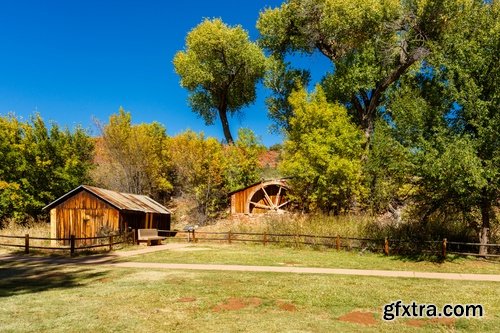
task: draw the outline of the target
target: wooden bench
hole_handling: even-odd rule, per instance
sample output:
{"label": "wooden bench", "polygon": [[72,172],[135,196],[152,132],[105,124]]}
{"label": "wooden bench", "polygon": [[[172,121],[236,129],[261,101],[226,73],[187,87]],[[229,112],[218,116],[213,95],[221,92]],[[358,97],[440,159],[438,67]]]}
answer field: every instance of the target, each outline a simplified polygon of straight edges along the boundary
{"label": "wooden bench", "polygon": [[153,244],[151,243],[161,244],[162,239],[163,240],[167,238],[166,237],[158,236],[158,230],[156,229],[138,229],[138,236],[137,241],[138,243],[143,242],[147,242],[147,246],[149,246]]}

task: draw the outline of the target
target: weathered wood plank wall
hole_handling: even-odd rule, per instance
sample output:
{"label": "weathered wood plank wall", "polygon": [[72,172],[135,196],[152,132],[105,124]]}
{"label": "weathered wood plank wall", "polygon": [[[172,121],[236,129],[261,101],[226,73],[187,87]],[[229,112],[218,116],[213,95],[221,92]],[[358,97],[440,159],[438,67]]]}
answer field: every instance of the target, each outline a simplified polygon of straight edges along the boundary
{"label": "weathered wood plank wall", "polygon": [[[55,207],[55,225],[56,237],[60,237],[69,238],[70,235],[75,235],[75,237],[96,237],[101,231],[108,230],[120,230],[120,215],[118,210],[90,193],[82,191]],[[53,215],[51,213],[51,224],[53,223],[52,219]]]}

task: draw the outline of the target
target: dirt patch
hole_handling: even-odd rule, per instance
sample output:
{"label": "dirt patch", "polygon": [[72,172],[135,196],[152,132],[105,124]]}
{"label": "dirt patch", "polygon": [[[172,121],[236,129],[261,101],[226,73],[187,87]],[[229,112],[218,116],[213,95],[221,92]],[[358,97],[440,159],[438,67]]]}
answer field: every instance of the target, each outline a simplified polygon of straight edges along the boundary
{"label": "dirt patch", "polygon": [[251,297],[253,298],[247,298],[248,305],[252,307],[257,307],[261,305],[262,304],[262,300],[261,299],[256,297]]}
{"label": "dirt patch", "polygon": [[197,300],[195,297],[184,297],[177,299],[177,302],[193,302]]}
{"label": "dirt patch", "polygon": [[409,326],[416,327],[421,327],[427,324],[428,323],[424,320],[420,319],[412,319],[405,322],[405,324]]}
{"label": "dirt patch", "polygon": [[216,305],[212,310],[215,312],[219,312],[223,310],[239,310],[244,308],[247,306],[242,299],[236,298],[229,298],[226,302]]}
{"label": "dirt patch", "polygon": [[282,310],[286,311],[293,312],[297,311],[297,309],[295,305],[294,304],[279,300],[277,302],[276,300],[276,305]]}
{"label": "dirt patch", "polygon": [[352,312],[346,314],[338,318],[339,321],[347,322],[365,325],[376,325],[378,321],[376,321],[373,313],[371,312],[352,311]]}
{"label": "dirt patch", "polygon": [[435,323],[440,324],[447,326],[452,326],[455,324],[456,320],[455,318],[434,318],[430,320],[431,323]]}
{"label": "dirt patch", "polygon": [[233,311],[242,309],[248,307],[256,307],[262,304],[262,302],[260,298],[252,297],[254,298],[230,298],[225,301],[225,302],[218,304],[212,308],[213,313],[214,312],[219,312],[223,310]]}

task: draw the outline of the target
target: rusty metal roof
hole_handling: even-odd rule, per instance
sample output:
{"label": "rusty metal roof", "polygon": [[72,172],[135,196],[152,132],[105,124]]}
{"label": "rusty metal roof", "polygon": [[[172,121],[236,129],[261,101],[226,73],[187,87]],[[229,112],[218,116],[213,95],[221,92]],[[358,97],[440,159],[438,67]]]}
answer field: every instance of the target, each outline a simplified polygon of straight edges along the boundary
{"label": "rusty metal roof", "polygon": [[49,209],[59,204],[63,201],[75,194],[83,190],[86,190],[119,210],[149,213],[170,214],[170,211],[165,207],[147,196],[143,195],[123,193],[86,185],[82,185],[78,187],[62,196],[43,208],[43,210]]}

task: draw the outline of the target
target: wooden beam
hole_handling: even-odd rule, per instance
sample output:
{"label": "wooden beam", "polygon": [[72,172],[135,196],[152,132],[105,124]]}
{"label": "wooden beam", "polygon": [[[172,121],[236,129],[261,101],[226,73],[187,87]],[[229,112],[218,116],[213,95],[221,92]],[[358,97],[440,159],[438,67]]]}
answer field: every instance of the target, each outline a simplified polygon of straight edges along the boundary
{"label": "wooden beam", "polygon": [[265,197],[268,202],[269,206],[273,209],[277,207],[276,206],[272,201],[270,197],[265,190],[265,188],[263,185],[262,190],[264,193]]}
{"label": "wooden beam", "polygon": [[291,201],[287,201],[277,207],[278,209],[285,205],[286,205]]}
{"label": "wooden beam", "polygon": [[261,203],[252,202],[251,200],[250,204],[254,204],[253,205],[258,208],[267,209],[269,210],[274,209],[272,207],[260,204]]}

